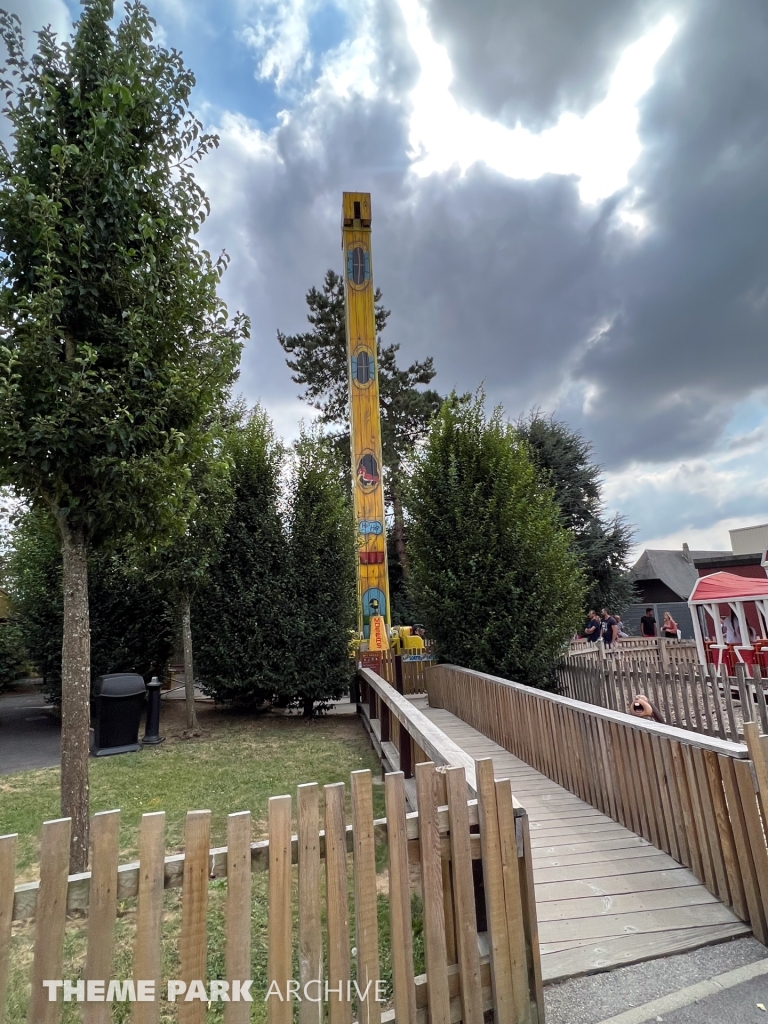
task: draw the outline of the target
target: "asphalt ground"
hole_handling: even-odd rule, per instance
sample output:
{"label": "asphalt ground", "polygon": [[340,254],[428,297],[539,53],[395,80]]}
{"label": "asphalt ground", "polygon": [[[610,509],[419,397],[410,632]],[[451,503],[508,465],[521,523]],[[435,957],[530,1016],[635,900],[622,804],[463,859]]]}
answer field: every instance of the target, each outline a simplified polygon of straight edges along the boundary
{"label": "asphalt ground", "polygon": [[[767,960],[768,950],[751,936],[707,947],[686,953],[645,962],[548,986],[544,989],[547,1024],[614,1024],[613,1018],[630,1010],[642,1007],[747,965]],[[704,997],[679,1008],[657,1007],[649,1017],[638,1011],[634,1020],[617,1020],[615,1024],[639,1024],[646,1020],[668,1024],[748,1024],[768,1024],[768,974]],[[764,1003],[766,1011],[759,1010],[756,1003]]]}
{"label": "asphalt ground", "polygon": [[19,771],[59,766],[60,758],[60,719],[52,709],[46,705],[40,692],[35,688],[30,687],[0,696],[0,775]]}

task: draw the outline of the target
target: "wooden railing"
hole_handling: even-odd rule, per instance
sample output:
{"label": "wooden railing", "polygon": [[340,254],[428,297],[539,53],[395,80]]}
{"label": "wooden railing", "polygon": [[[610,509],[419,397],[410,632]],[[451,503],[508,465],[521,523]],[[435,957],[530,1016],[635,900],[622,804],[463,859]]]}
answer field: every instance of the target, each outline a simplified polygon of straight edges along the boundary
{"label": "wooden railing", "polygon": [[[485,1010],[508,1024],[543,1024],[541,991],[534,975],[536,947],[531,945],[529,846],[508,780],[495,781],[490,760],[472,765],[477,799],[468,801],[464,767],[420,763],[416,772],[419,813],[407,813],[404,774],[391,772],[385,779],[386,819],[374,820],[371,772],[351,773],[351,825],[345,824],[345,787],[342,782],[322,788],[314,784],[299,786],[296,804],[298,833],[292,836],[293,802],[289,795],[269,800],[268,840],[252,844],[250,812],[229,815],[226,848],[210,849],[210,811],[192,811],[186,816],[185,853],[164,857],[165,814],[144,814],[140,825],[139,862],[118,866],[119,811],[97,814],[92,822],[92,872],[67,877],[70,819],[45,822],[42,834],[40,881],[14,887],[15,836],[0,837],[0,1020],[3,1016],[11,966],[16,1007],[20,998],[11,924],[35,919],[28,1023],[54,1024],[62,1019],[62,985],[51,1002],[45,982],[67,980],[70,993],[96,996],[82,1005],[85,1024],[108,1024],[119,990],[110,991],[118,902],[138,896],[133,942],[131,986],[138,997],[142,981],[146,1000],[133,1003],[132,1022],[159,1022],[161,1005],[174,981],[180,1024],[204,1024],[208,999],[245,991],[246,997],[224,1003],[225,1024],[246,1024],[251,1018],[248,997],[266,999],[269,1024],[292,1024],[294,992],[304,997],[298,1008],[301,1024],[321,1024],[327,1000],[329,1024],[438,1021],[482,1024]],[[256,979],[251,992],[253,875],[268,872],[266,944],[266,979]],[[208,946],[220,931],[208,936],[209,879],[227,879],[222,975],[206,978]],[[179,952],[178,978],[162,978],[162,941],[171,926],[163,917],[163,889],[181,886],[181,930],[171,936]],[[82,913],[87,914],[87,948],[84,965],[65,975],[67,929],[83,930]],[[487,943],[479,942],[473,876],[474,863],[481,864],[486,896]],[[392,978],[382,985],[379,917],[387,907]],[[423,915],[424,963],[414,956],[412,910]],[[376,865],[376,842],[386,842],[389,866],[383,878]],[[348,892],[353,893],[354,915],[349,914]],[[183,999],[199,981],[193,1001]]]}
{"label": "wooden railing", "polygon": [[[361,716],[385,769],[400,769],[406,777],[406,791],[413,804],[421,806],[420,774],[425,763],[438,766],[438,772],[458,768],[463,772],[469,795],[475,795],[482,806],[483,793],[489,795],[492,788],[493,768],[491,759],[474,760],[380,676],[369,670],[359,672]],[[508,866],[520,886],[520,914],[515,909],[517,898],[505,908],[511,935],[514,931],[519,950],[525,949],[531,1024],[537,1020],[543,1024],[544,1007],[529,823],[524,807],[512,796],[510,788],[512,816],[507,818],[505,827],[509,836],[516,835],[516,843],[508,847],[508,855],[515,858]],[[483,873],[484,884],[480,901],[485,903],[487,920],[490,926],[491,906],[500,899],[492,893],[499,888]]]}
{"label": "wooden railing", "polygon": [[428,682],[429,706],[445,708],[554,781],[690,868],[699,880],[743,920],[749,922],[756,937],[765,944],[768,939],[768,853],[765,827],[768,823],[768,737],[760,736],[756,722],[744,724],[747,746],[693,733],[538,690],[481,673],[441,664],[431,670]]}
{"label": "wooden railing", "polygon": [[729,677],[724,666],[719,671],[712,665],[680,664],[665,672],[655,663],[631,659],[596,661],[589,662],[579,657],[567,657],[558,664],[556,672],[560,692],[568,697],[620,711],[627,711],[635,695],[642,694],[650,700],[666,724],[738,742],[743,740],[743,723],[758,715],[764,732],[768,733],[768,710],[764,688],[768,683],[760,674],[760,667],[754,666],[749,676],[744,666],[737,666],[737,675]]}
{"label": "wooden railing", "polygon": [[593,643],[587,640],[577,640],[570,643],[566,656],[588,662],[595,663],[606,661],[620,662],[626,659],[638,659],[655,666],[666,669],[683,664],[697,664],[699,660],[695,642],[690,640],[679,640],[660,637],[629,637],[617,640],[611,647],[606,647],[602,640]]}

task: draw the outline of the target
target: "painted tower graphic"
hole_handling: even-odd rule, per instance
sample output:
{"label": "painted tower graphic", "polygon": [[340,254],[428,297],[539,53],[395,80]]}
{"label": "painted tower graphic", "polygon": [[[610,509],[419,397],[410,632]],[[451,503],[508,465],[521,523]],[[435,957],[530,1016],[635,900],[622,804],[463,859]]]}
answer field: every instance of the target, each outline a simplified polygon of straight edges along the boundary
{"label": "painted tower graphic", "polygon": [[367,640],[369,636],[371,614],[381,614],[389,626],[390,618],[385,527],[378,375],[371,246],[371,194],[344,192],[342,207],[342,244],[344,263],[347,354],[350,397],[351,442],[354,506],[358,549],[358,628]]}

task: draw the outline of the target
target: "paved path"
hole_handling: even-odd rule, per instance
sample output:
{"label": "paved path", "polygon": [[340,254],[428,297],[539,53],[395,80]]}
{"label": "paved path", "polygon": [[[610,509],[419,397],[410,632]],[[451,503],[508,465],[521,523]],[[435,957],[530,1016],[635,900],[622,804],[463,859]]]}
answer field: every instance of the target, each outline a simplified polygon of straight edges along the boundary
{"label": "paved path", "polygon": [[751,929],[704,888],[689,870],[639,837],[552,781],[449,712],[428,707],[425,697],[416,697],[412,703],[473,758],[493,757],[496,778],[510,777],[515,795],[526,809],[530,822],[543,978],[549,982],[698,947],[751,933]]}
{"label": "paved path", "polygon": [[0,697],[0,774],[7,774],[18,771],[58,766],[60,761],[60,723],[56,715],[45,704],[42,696],[37,690],[6,694]]}

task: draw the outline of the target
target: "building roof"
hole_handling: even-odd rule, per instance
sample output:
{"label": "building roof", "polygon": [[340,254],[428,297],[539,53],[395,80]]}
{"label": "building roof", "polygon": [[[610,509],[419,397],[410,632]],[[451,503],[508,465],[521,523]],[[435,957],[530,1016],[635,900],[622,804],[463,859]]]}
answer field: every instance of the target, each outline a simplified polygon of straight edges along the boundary
{"label": "building roof", "polygon": [[698,551],[651,549],[646,549],[630,571],[630,578],[637,581],[659,579],[683,600],[687,600],[699,576],[694,563],[696,559],[703,559],[723,554],[723,551]]}
{"label": "building roof", "polygon": [[768,597],[768,578],[760,579],[745,577],[725,572],[718,572],[698,579],[690,595],[690,600],[697,601],[724,602],[730,600],[749,600]]}
{"label": "building roof", "polygon": [[735,567],[761,565],[761,553],[743,554],[735,554],[727,552],[710,553],[704,557],[698,556],[694,559],[697,569],[709,569],[713,571],[725,570]]}

